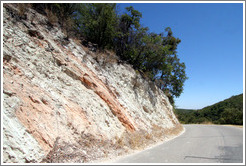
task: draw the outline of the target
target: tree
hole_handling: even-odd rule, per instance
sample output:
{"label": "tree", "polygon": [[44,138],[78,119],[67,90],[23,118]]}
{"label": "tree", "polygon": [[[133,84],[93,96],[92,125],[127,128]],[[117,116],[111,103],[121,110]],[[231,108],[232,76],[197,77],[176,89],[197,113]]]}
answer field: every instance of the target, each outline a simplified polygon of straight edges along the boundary
{"label": "tree", "polygon": [[225,124],[231,124],[242,125],[243,123],[243,112],[235,108],[225,108],[225,109],[221,114],[220,123]]}
{"label": "tree", "polygon": [[148,74],[151,80],[157,82],[159,88],[168,94],[170,100],[173,101],[173,97],[179,97],[183,90],[183,86],[186,79],[187,79],[185,71],[186,67],[184,63],[181,63],[178,57],[176,52],[177,46],[181,41],[181,40],[172,36],[171,28],[166,28],[166,31],[168,31],[168,35],[164,36],[162,32],[161,34],[149,33],[144,39],[144,46],[145,48],[140,57],[140,60],[138,66],[139,69],[144,70],[142,71]]}
{"label": "tree", "polygon": [[142,14],[131,6],[126,8],[126,12],[121,15],[117,15],[116,10],[116,4],[104,3],[93,4],[79,4],[75,12],[73,7],[68,5],[55,6],[55,8],[64,13],[62,17],[70,16],[72,13],[77,15],[73,16],[78,30],[85,40],[97,44],[100,49],[109,48],[114,49],[117,55],[124,61],[131,64],[134,68],[158,85],[158,87],[166,93],[172,103],[174,103],[173,96],[178,97],[182,92],[184,83],[187,78],[185,72],[185,64],[180,62],[177,53],[177,47],[181,40],[174,37],[171,28],[167,27],[163,33],[158,34],[154,33],[150,33],[148,27],[143,27],[140,23],[140,21]]}
{"label": "tree", "polygon": [[133,65],[134,69],[138,70],[143,73],[151,80],[157,83],[160,89],[167,93],[167,95],[172,103],[174,102],[173,97],[179,97],[183,90],[183,86],[186,79],[187,79],[185,71],[185,64],[180,62],[180,60],[177,55],[177,51],[176,51],[178,44],[182,41],[178,38],[175,38],[172,31],[170,27],[165,28],[166,35],[163,33],[157,34],[148,32],[148,28],[140,25],[140,19],[143,15],[138,11],[131,7],[126,8],[127,12],[120,17],[119,27],[119,31],[116,40],[116,50],[117,54],[125,61]]}
{"label": "tree", "polygon": [[65,32],[67,36],[68,39],[71,31],[72,32],[73,32],[75,27],[74,28],[75,22],[75,18],[74,18],[76,10],[77,10],[77,6],[76,4],[68,3],[34,3],[33,6],[34,9],[43,14],[46,14],[51,24],[54,23],[60,22],[59,23],[64,31],[65,29]]}
{"label": "tree", "polygon": [[127,61],[131,63],[134,56],[135,57],[136,56],[136,52],[137,50],[135,49],[138,44],[139,40],[140,42],[138,35],[139,34],[143,31],[144,31],[144,27],[140,29],[140,19],[142,16],[142,15],[139,11],[135,10],[131,5],[130,7],[126,7],[127,12],[124,14],[120,16],[119,21],[117,33],[117,35],[115,39],[116,46],[115,48],[117,55],[118,55],[125,61]]}
{"label": "tree", "polygon": [[103,48],[107,47],[109,48],[113,46],[113,39],[115,38],[116,32],[117,22],[116,8],[116,4],[104,3],[94,3],[92,4],[81,4],[77,14],[77,24],[80,31],[86,40],[90,41],[90,42],[98,44],[98,47]]}
{"label": "tree", "polygon": [[130,64],[143,75],[150,80],[156,83],[160,89],[164,91],[169,98],[170,102],[174,103],[173,97],[179,97],[183,90],[183,86],[186,79],[187,79],[185,71],[185,64],[180,62],[177,53],[177,47],[181,40],[173,36],[173,33],[170,27],[165,28],[163,33],[158,34],[149,31],[148,27],[143,27],[140,23],[140,19],[142,18],[142,14],[131,6],[126,8],[126,12],[119,16],[116,11],[117,5],[112,3],[102,3],[62,4],[55,3],[53,4],[34,4],[34,9],[41,11],[47,9],[57,16],[60,24],[67,33],[67,39],[69,36],[69,31],[78,32],[84,41],[95,44],[102,49],[113,49],[122,60]]}

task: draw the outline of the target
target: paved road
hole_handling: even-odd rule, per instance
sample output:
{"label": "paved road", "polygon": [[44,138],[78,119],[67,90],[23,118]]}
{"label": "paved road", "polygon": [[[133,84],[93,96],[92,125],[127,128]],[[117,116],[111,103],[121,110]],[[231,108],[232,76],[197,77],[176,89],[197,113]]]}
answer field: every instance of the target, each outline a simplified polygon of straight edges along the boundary
{"label": "paved road", "polygon": [[180,136],[174,139],[155,147],[138,153],[133,155],[127,156],[116,161],[116,163],[243,163],[243,129],[241,128],[230,126],[208,125],[184,125],[186,131]]}

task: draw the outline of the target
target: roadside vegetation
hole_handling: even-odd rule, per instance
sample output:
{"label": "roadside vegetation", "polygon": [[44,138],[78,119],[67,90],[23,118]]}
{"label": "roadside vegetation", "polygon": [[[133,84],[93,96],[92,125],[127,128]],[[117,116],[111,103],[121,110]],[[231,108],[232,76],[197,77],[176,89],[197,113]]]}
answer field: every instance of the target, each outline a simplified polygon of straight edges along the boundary
{"label": "roadside vegetation", "polygon": [[[104,54],[97,53],[97,59],[103,58],[112,58],[103,62],[111,63],[112,59],[118,63],[128,63],[132,65],[138,73],[142,74],[146,79],[153,80],[163,91],[169,95],[170,99],[174,96],[179,96],[182,91],[183,83],[186,79],[184,63],[180,63],[176,51],[177,46],[180,40],[174,37],[170,28],[166,28],[164,33],[159,34],[151,33],[145,28],[140,25],[141,13],[135,10],[131,7],[127,8],[125,14],[118,15],[116,11],[116,4],[49,4],[36,4],[18,5],[19,14],[16,18],[15,10],[11,11],[18,21],[27,19],[27,6],[31,7],[37,11],[47,16],[49,22],[43,22],[50,28],[57,26],[62,27],[67,37],[61,40],[65,43],[71,38],[75,38],[85,46],[92,47],[95,52],[98,50],[110,53],[107,57],[103,57]],[[112,140],[98,138],[88,133],[82,133],[77,139],[75,144],[68,143],[57,137],[52,149],[42,161],[43,163],[78,162],[91,162],[97,159],[105,158],[111,155],[121,155],[131,150],[137,150],[142,149],[155,143],[160,140],[170,138],[181,132],[183,128],[180,124],[176,124],[173,128],[164,128],[152,123],[152,128],[148,131],[144,129],[133,132],[124,132],[120,137],[116,137]],[[34,36],[40,39],[46,39],[38,31],[29,29],[27,32],[30,36]],[[115,52],[121,61],[113,55],[108,50]],[[57,65],[63,64],[58,58],[56,61]],[[137,80],[133,86],[139,86]]]}
{"label": "roadside vegetation", "polygon": [[[186,65],[178,59],[177,50],[177,46],[181,41],[179,38],[175,37],[170,27],[163,27],[163,32],[159,33],[150,32],[148,27],[141,26],[142,13],[134,9],[132,6],[126,7],[124,12],[120,12],[118,8],[118,4],[110,3],[74,3],[35,3],[30,6],[40,13],[47,16],[49,21],[50,26],[60,26],[66,35],[65,41],[71,38],[75,38],[80,41],[80,43],[87,47],[93,47],[92,51],[97,52],[107,51],[114,52],[119,58],[121,63],[126,63],[131,64],[133,68],[145,78],[153,82],[168,96],[171,103],[174,104],[173,97],[179,97],[183,91],[183,87],[184,83],[187,78],[185,71]],[[19,8],[23,16],[25,15],[23,5],[20,5]]]}
{"label": "roadside vegetation", "polygon": [[116,137],[111,140],[103,140],[92,135],[88,133],[82,133],[80,139],[79,137],[76,144],[72,144],[65,142],[61,141],[60,137],[57,137],[52,149],[48,154],[40,163],[71,163],[69,162],[78,163],[87,163],[96,162],[109,157],[116,157],[130,153],[135,151],[142,150],[147,147],[150,147],[158,142],[158,141],[168,139],[173,137],[180,133],[184,129],[180,124],[172,128],[166,129],[159,126],[153,124],[152,131],[149,133],[143,130],[139,130],[132,133],[127,131],[123,133],[120,137]]}
{"label": "roadside vegetation", "polygon": [[226,124],[239,125],[243,125],[243,94],[233,96],[228,99],[225,100],[199,110],[179,109],[174,110],[177,118],[178,118],[181,123],[186,124],[193,124],[191,123],[200,124]]}

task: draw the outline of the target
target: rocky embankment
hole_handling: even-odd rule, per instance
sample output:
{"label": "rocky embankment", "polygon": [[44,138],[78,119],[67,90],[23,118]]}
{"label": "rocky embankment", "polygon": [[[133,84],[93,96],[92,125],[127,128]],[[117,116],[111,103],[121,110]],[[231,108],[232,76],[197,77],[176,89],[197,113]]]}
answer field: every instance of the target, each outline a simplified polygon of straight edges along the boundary
{"label": "rocky embankment", "polygon": [[25,14],[20,16],[18,9],[14,4],[3,4],[3,107],[2,111],[3,129],[3,162],[8,163],[16,162],[20,163],[27,162],[93,162],[114,156],[119,156],[135,150],[144,148],[161,140],[175,136],[183,130],[175,116],[167,97],[152,83],[142,78],[140,74],[136,73],[130,65],[120,62],[115,54],[108,52],[94,52],[89,48],[82,46],[80,41],[75,39],[66,40],[66,37],[58,25],[51,25],[46,17],[31,9],[26,9]]}

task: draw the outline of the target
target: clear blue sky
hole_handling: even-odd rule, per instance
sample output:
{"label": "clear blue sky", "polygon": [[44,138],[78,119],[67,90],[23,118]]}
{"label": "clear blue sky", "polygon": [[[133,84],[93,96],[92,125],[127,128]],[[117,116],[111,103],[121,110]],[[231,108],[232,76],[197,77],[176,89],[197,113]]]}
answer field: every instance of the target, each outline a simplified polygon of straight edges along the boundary
{"label": "clear blue sky", "polygon": [[150,31],[158,33],[163,32],[165,27],[171,27],[174,36],[180,38],[181,42],[178,47],[178,55],[181,61],[186,64],[186,73],[189,78],[185,83],[184,90],[180,97],[175,99],[177,108],[182,108],[199,109],[238,94],[243,93],[243,9],[243,4],[233,3],[156,3],[126,3],[120,3],[120,11],[124,11],[124,7],[131,6],[142,13],[141,24],[150,28]]}

